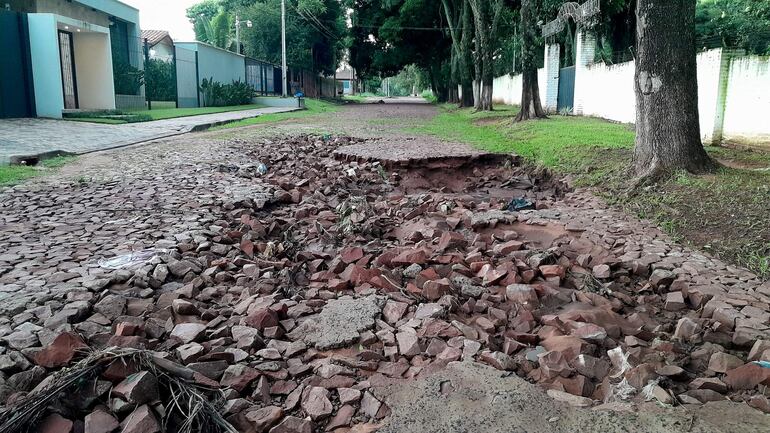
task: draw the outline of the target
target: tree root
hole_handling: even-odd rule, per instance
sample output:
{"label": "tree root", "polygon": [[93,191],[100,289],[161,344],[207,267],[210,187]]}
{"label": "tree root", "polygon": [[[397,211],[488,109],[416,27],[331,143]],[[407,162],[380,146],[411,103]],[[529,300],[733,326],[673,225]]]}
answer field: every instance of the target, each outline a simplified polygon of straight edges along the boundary
{"label": "tree root", "polygon": [[695,175],[712,174],[725,166],[714,160],[709,158],[707,160],[692,164],[687,167],[681,167],[667,166],[658,162],[654,162],[650,167],[640,172],[636,168],[633,162],[628,171],[632,179],[631,183],[626,192],[626,196],[634,195],[642,189],[648,187],[661,183],[667,180],[680,170],[684,170],[688,173]]}

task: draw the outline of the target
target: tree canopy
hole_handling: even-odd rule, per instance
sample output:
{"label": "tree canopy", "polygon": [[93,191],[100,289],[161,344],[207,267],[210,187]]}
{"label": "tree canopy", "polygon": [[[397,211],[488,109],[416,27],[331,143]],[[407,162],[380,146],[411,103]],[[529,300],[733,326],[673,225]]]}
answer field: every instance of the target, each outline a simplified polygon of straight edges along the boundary
{"label": "tree canopy", "polygon": [[[464,93],[484,94],[484,85],[490,93],[491,77],[522,72],[525,51],[532,58],[538,68],[543,66],[544,41],[538,29],[524,47],[520,16],[522,0],[287,0],[287,55],[289,65],[331,75],[342,60],[347,60],[362,79],[394,76],[406,66],[413,65],[441,100],[459,101],[457,87],[464,88]],[[194,25],[197,39],[223,48],[240,51],[252,57],[280,64],[280,0],[203,0],[188,9],[187,16]],[[770,1],[746,0],[697,0],[695,26],[697,48],[740,47],[756,54],[770,54]],[[601,0],[601,13],[594,28],[597,33],[596,60],[612,63],[631,60],[636,52],[636,0]],[[575,65],[575,22],[568,22],[564,31],[550,38],[561,46],[560,67]],[[565,0],[531,0],[535,23],[543,24],[555,18]],[[235,47],[235,17],[237,13],[242,22],[251,21],[252,27],[241,25],[241,47]]]}
{"label": "tree canopy", "polygon": [[[234,51],[238,50],[247,56],[277,64],[281,63],[281,0],[204,0],[187,9],[187,17],[193,23],[197,40]],[[331,75],[343,57],[347,43],[347,33],[344,4],[337,0],[286,0],[286,10],[287,63],[291,66]],[[237,14],[241,22],[240,35],[241,47],[235,47],[235,18]],[[244,25],[251,20],[251,27]]]}
{"label": "tree canopy", "polygon": [[770,1],[756,0],[699,0],[696,11],[695,24],[698,48],[710,48],[722,46],[742,48],[753,54],[770,55]]}

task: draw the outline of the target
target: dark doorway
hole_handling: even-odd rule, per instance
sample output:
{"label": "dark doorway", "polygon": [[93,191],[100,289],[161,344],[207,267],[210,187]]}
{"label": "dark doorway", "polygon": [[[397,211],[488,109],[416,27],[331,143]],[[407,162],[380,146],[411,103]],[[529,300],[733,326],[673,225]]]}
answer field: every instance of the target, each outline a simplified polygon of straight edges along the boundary
{"label": "dark doorway", "polygon": [[61,64],[63,92],[64,98],[64,109],[74,109],[78,108],[78,104],[76,76],[74,57],[73,37],[72,33],[59,30],[59,47]]}
{"label": "dark doorway", "polygon": [[31,60],[29,48],[29,39],[27,23],[25,14],[15,12],[0,10],[0,62],[0,118],[10,118],[29,117],[34,115],[34,94],[32,89]]}
{"label": "dark doorway", "polygon": [[571,112],[574,106],[575,71],[574,65],[569,67],[561,68],[559,72],[558,92],[557,103],[557,110],[560,111],[565,109]]}

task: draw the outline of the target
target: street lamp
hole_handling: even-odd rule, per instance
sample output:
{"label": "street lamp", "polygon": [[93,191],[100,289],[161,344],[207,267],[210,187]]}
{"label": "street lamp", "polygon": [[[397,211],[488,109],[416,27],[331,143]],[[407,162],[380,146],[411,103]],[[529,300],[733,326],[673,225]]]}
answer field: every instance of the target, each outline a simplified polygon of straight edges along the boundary
{"label": "street lamp", "polygon": [[[240,55],[240,24],[242,23],[239,18],[239,14],[236,14],[235,24],[236,28],[236,53]],[[247,25],[248,28],[252,28],[253,24],[251,20],[247,20],[243,22]]]}

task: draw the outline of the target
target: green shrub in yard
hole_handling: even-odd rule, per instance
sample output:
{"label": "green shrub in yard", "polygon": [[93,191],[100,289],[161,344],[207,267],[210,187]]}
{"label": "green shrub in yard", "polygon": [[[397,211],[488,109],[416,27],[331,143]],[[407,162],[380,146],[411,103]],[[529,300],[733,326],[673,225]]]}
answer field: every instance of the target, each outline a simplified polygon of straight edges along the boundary
{"label": "green shrub in yard", "polygon": [[176,101],[176,80],[175,67],[173,63],[158,59],[150,59],[145,65],[145,72],[146,92],[151,101]]}
{"label": "green shrub in yard", "polygon": [[200,90],[203,95],[203,106],[232,106],[249,104],[251,100],[255,95],[254,89],[248,84],[239,80],[234,81],[230,84],[223,84],[210,78],[206,79],[204,78],[201,83]]}
{"label": "green shrub in yard", "polygon": [[137,95],[144,81],[144,71],[138,69],[124,61],[114,61],[113,64],[114,89],[116,94],[129,95]]}

